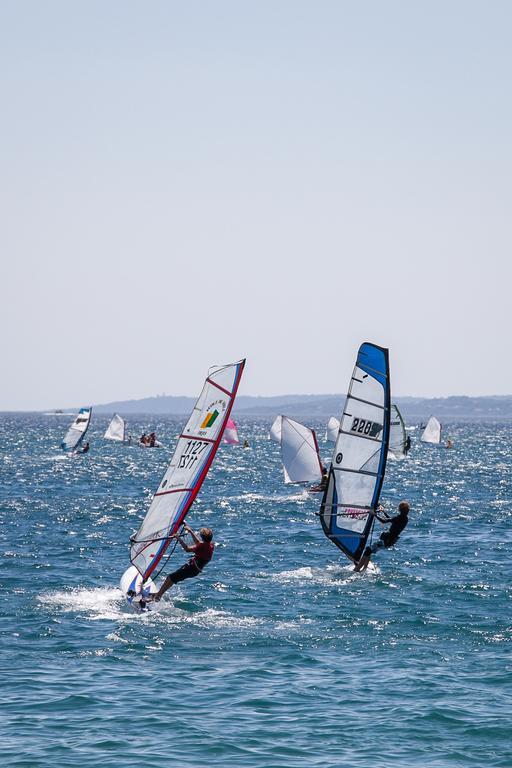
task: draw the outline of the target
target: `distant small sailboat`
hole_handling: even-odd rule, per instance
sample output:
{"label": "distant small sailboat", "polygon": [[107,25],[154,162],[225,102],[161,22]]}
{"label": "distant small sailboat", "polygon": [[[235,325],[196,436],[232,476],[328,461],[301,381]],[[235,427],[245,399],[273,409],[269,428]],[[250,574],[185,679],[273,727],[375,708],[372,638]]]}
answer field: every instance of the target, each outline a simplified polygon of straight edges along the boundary
{"label": "distant small sailboat", "polygon": [[388,350],[370,343],[363,343],[359,349],[346,400],[342,413],[339,433],[334,450],[327,483],[320,509],[320,521],[325,534],[351,561],[358,562],[364,550],[373,528],[387,461],[390,420],[390,383]]}
{"label": "distant small sailboat", "polygon": [[399,458],[405,456],[407,453],[407,444],[408,444],[404,420],[398,407],[396,404],[392,404],[391,407],[390,428],[389,447],[389,451],[394,457]]}
{"label": "distant small sailboat", "polygon": [[424,442],[434,444],[440,444],[441,440],[442,426],[438,419],[434,416],[431,416],[421,436],[421,441]]}
{"label": "distant small sailboat", "polygon": [[111,440],[117,442],[127,442],[126,431],[127,422],[119,415],[115,413],[110,422],[104,435],[104,439]]}
{"label": "distant small sailboat", "polygon": [[327,423],[326,433],[326,437],[327,441],[335,443],[337,439],[340,426],[339,420],[332,416]]}
{"label": "distant small sailboat", "polygon": [[283,417],[280,415],[275,418],[275,419],[271,427],[269,437],[276,442],[279,443],[281,442],[282,420]]}
{"label": "distant small sailboat", "polygon": [[238,434],[237,427],[234,421],[230,417],[227,421],[226,426],[224,432],[223,442],[229,444],[239,444],[239,439]]}
{"label": "distant small sailboat", "polygon": [[285,479],[285,483],[318,483],[322,477],[322,463],[320,458],[318,444],[315,431],[285,416],[281,416],[281,453]]}
{"label": "distant small sailboat", "polygon": [[64,451],[69,452],[76,450],[82,441],[89,427],[92,414],[92,407],[85,407],[80,409],[75,419],[69,428],[61,444],[61,447]]}

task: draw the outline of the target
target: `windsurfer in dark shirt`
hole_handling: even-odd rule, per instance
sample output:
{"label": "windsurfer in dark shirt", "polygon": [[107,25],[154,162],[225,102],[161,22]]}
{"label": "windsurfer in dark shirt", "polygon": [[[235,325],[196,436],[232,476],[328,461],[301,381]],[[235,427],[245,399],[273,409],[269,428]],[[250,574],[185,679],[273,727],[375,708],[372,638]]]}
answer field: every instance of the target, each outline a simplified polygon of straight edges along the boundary
{"label": "windsurfer in dark shirt", "polygon": [[407,455],[411,447],[411,437],[408,435],[407,434],[405,441],[404,450],[404,454]]}
{"label": "windsurfer in dark shirt", "polygon": [[356,565],[354,570],[358,572],[366,570],[370,561],[372,555],[382,548],[388,548],[394,545],[402,532],[408,524],[408,515],[410,507],[407,501],[402,501],[398,506],[399,514],[393,517],[388,516],[380,507],[379,511],[384,513],[385,517],[380,517],[378,511],[374,516],[383,524],[390,524],[390,528],[382,533],[377,542],[366,548],[362,556]]}
{"label": "windsurfer in dark shirt", "polygon": [[80,454],[84,454],[90,451],[90,446],[89,442],[85,442],[82,448],[77,450],[76,453]]}
{"label": "windsurfer in dark shirt", "polygon": [[200,539],[192,529],[185,524],[183,529],[192,536],[194,544],[189,546],[177,533],[175,536],[183,549],[187,552],[192,553],[193,557],[186,563],[174,572],[168,575],[164,581],[158,592],[154,594],[153,599],[158,602],[164,593],[173,585],[185,580],[199,575],[207,564],[212,558],[214,549],[213,538],[213,533],[211,529],[204,527],[200,529],[199,533]]}

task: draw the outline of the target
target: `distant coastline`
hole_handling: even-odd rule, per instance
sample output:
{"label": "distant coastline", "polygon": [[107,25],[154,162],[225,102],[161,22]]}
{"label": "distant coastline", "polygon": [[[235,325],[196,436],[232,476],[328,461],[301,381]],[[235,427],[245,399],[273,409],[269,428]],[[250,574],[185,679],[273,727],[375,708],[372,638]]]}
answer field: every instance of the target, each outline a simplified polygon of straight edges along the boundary
{"label": "distant coastline", "polygon": [[[434,414],[441,420],[462,421],[512,421],[512,395],[475,397],[465,396],[452,396],[441,398],[399,397],[394,400],[401,410],[406,421],[420,421]],[[234,416],[260,417],[271,418],[280,413],[296,417],[325,419],[332,415],[338,416],[345,398],[344,394],[330,394],[326,395],[286,395],[267,397],[241,395],[237,399],[234,410]],[[181,416],[190,412],[195,402],[195,398],[183,396],[160,396],[93,405],[96,414],[110,414],[116,412],[122,414],[163,414]],[[77,410],[66,407],[66,411]]]}

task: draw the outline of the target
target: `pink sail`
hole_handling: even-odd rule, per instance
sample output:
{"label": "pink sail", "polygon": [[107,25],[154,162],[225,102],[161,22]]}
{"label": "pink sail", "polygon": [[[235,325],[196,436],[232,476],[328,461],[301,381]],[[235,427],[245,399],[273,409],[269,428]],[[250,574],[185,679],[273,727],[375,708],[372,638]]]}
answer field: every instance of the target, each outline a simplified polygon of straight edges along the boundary
{"label": "pink sail", "polygon": [[227,421],[224,433],[223,442],[230,444],[239,444],[239,440],[238,436],[237,427],[233,420],[230,417]]}

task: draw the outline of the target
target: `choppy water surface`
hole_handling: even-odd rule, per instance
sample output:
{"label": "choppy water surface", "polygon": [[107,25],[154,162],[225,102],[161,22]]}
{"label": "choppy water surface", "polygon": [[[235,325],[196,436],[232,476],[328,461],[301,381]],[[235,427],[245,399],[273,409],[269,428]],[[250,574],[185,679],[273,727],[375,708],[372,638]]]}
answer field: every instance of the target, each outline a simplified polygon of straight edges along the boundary
{"label": "choppy water surface", "polygon": [[[0,415],[1,475],[1,674],[3,693],[0,751],[3,766],[77,767],[245,766],[249,768],[407,766],[511,766],[511,545],[512,429],[510,425],[451,425],[456,448],[452,452],[419,444],[416,431],[409,459],[389,462],[382,500],[389,511],[404,497],[412,504],[411,522],[396,548],[378,555],[374,568],[358,576],[322,533],[316,514],[320,498],[283,484],[277,445],[267,439],[269,423],[240,420],[240,433],[250,441],[251,449],[223,445],[188,522],[214,528],[217,554],[200,578],[183,583],[153,614],[135,615],[124,605],[117,582],[128,564],[128,537],[139,524],[165,468],[181,424],[170,419],[131,419],[134,434],[155,427],[167,449],[149,450],[112,445],[100,439],[108,419],[93,416],[90,455],[70,459],[57,447],[71,417]],[[175,554],[173,566],[182,563],[185,553]],[[329,445],[321,443],[322,455],[329,457]]]}

